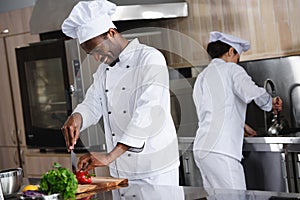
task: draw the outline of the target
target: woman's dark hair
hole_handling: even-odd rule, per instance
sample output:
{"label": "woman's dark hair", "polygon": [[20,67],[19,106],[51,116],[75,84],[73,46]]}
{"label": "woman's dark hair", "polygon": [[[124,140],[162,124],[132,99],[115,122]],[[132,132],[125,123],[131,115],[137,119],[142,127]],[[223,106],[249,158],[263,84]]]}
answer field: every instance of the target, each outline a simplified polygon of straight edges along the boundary
{"label": "woman's dark hair", "polygon": [[[211,42],[209,43],[207,47],[207,51],[208,53],[212,59],[216,58],[220,58],[222,56],[227,52],[228,52],[231,47],[231,46],[225,43],[218,40],[219,41]],[[234,54],[237,54],[237,52],[234,48]]]}

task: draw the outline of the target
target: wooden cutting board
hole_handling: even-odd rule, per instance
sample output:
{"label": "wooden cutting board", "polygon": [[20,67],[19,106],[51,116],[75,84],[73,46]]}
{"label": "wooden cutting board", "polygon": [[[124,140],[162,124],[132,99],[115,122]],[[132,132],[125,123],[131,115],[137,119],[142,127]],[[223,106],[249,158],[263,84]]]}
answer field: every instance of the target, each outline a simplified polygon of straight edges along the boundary
{"label": "wooden cutting board", "polygon": [[121,178],[105,177],[92,177],[92,184],[78,184],[78,187],[76,192],[77,194],[82,193],[88,192],[96,190],[105,189],[112,187],[121,186],[126,186],[128,183],[128,179]]}

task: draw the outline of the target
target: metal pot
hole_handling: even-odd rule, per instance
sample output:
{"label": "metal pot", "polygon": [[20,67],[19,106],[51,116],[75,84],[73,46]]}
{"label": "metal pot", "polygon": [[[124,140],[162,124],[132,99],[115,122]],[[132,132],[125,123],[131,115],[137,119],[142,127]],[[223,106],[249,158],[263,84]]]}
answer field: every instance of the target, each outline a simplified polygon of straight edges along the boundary
{"label": "metal pot", "polygon": [[4,196],[8,196],[15,195],[19,190],[22,184],[23,176],[23,172],[22,168],[15,168],[11,169],[8,169],[0,170],[0,180],[2,188],[3,194]]}
{"label": "metal pot", "polygon": [[272,121],[272,125],[269,127],[268,132],[268,136],[278,136],[281,131],[284,127],[285,126],[282,120],[280,120],[280,112],[278,112],[276,116],[275,114],[274,117]]}

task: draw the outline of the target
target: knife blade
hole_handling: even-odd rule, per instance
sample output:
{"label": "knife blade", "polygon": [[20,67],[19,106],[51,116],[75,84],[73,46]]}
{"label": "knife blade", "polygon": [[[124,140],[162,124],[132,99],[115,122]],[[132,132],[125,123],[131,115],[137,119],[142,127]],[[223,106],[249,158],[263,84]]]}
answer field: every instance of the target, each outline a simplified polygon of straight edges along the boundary
{"label": "knife blade", "polygon": [[76,154],[73,149],[72,151],[71,149],[71,161],[72,171],[75,175],[77,171],[77,163]]}

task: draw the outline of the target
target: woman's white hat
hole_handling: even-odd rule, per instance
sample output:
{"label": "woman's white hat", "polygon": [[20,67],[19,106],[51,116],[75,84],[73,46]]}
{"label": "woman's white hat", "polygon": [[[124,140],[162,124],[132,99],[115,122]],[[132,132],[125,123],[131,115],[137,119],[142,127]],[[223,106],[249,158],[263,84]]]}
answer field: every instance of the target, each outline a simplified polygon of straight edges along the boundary
{"label": "woman's white hat", "polygon": [[78,38],[80,44],[102,34],[106,32],[111,28],[116,28],[111,19],[111,15],[115,13],[116,9],[116,5],[106,0],[94,0],[92,1],[81,1],[75,5],[68,17],[64,21],[62,25],[62,30],[64,34],[72,38]]}
{"label": "woman's white hat", "polygon": [[210,33],[210,37],[209,42],[221,41],[229,45],[235,49],[238,53],[240,56],[242,52],[245,52],[249,50],[250,49],[250,45],[248,41],[242,39],[235,36],[219,32],[215,31],[211,32]]}

